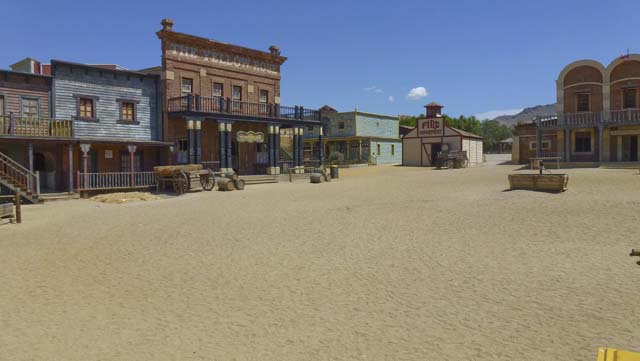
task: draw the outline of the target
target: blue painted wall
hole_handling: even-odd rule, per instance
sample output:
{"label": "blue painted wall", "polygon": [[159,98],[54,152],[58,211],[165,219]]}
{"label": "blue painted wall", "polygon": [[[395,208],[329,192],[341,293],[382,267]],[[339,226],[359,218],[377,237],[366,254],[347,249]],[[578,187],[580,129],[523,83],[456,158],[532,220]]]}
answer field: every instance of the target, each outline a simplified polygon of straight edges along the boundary
{"label": "blue painted wall", "polygon": [[[394,140],[372,139],[370,149],[372,162],[376,164],[402,164],[402,144],[401,140]],[[380,155],[377,154],[377,148],[380,144]]]}

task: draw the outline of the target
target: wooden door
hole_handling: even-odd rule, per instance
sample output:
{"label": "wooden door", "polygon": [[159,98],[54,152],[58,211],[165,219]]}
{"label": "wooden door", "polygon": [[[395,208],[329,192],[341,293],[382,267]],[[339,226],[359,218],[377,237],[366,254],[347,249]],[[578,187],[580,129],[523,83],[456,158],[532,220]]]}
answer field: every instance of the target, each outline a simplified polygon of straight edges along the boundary
{"label": "wooden door", "polygon": [[257,150],[256,143],[242,142],[238,144],[238,173],[242,175],[248,175],[255,174],[256,172]]}

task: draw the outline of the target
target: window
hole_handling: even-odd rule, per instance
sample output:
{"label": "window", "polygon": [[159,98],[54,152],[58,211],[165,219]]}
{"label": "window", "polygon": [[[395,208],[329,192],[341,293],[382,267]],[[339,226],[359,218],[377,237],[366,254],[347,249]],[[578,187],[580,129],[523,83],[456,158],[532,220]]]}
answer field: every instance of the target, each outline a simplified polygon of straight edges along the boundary
{"label": "window", "polygon": [[377,152],[376,153],[378,156],[381,155],[381,145],[379,144],[377,144],[377,150],[376,148]]}
{"label": "window", "polygon": [[135,104],[132,102],[121,102],[121,121],[128,122],[134,122],[135,120]]}
{"label": "window", "polygon": [[241,101],[242,99],[242,87],[240,86],[233,86],[232,91],[232,97],[234,101]]}
{"label": "window", "polygon": [[182,96],[186,96],[187,95],[192,94],[193,86],[193,80],[189,78],[182,78],[181,91]]}
{"label": "window", "polygon": [[28,117],[38,117],[39,115],[39,100],[36,98],[21,98],[21,116]]}
{"label": "window", "polygon": [[589,112],[590,110],[590,95],[587,93],[580,93],[578,94],[577,95],[577,112]]}
{"label": "window", "polygon": [[314,131],[314,127],[312,126],[308,126],[307,129],[309,132],[313,132]]}
{"label": "window", "polygon": [[395,146],[393,143],[391,146],[391,156],[394,156],[395,154]]}
{"label": "window", "polygon": [[578,153],[587,153],[591,152],[591,133],[589,132],[576,132],[575,135],[575,152]]}
{"label": "window", "polygon": [[88,98],[80,98],[79,101],[78,118],[85,119],[94,119],[95,117],[95,108],[94,99]]}
{"label": "window", "polygon": [[624,89],[623,94],[623,108],[626,109],[632,109],[637,108],[637,89],[633,88],[635,89]]}
{"label": "window", "polygon": [[0,94],[0,116],[4,116],[5,115],[4,106],[4,96],[1,96]]}
{"label": "window", "polygon": [[[130,153],[127,151],[120,151],[120,164],[121,172],[128,173],[132,170],[130,168],[131,166],[131,162]],[[134,172],[142,172],[142,153],[137,151],[134,155]]]}
{"label": "window", "polygon": [[338,123],[338,129],[343,130],[345,129],[345,123],[346,122],[342,121]]}
{"label": "window", "polygon": [[[550,150],[551,148],[551,141],[547,140],[542,140],[541,143],[541,150]],[[530,150],[535,150],[537,146],[536,143],[536,141],[531,141],[529,144]]]}
{"label": "window", "polygon": [[259,103],[266,104],[268,101],[268,91],[266,90],[260,90],[259,99]]}
{"label": "window", "polygon": [[213,96],[218,97],[223,97],[223,84],[221,83],[214,83],[213,86]]}

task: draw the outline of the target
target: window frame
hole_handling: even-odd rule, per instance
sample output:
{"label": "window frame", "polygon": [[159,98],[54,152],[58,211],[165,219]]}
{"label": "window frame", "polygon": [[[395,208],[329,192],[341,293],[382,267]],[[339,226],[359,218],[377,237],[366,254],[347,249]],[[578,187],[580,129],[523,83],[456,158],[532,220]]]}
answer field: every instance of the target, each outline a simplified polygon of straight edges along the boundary
{"label": "window frame", "polygon": [[4,117],[5,116],[6,108],[6,97],[4,93],[0,93],[0,117]]}
{"label": "window frame", "polygon": [[[243,100],[242,92],[243,90],[243,86],[239,85],[232,85],[232,92],[231,97],[232,101],[237,102],[242,102]],[[235,90],[239,90],[239,98],[236,99],[235,94]]]}
{"label": "window frame", "polygon": [[[592,154],[593,152],[593,141],[594,141],[592,132],[586,131],[576,131],[573,136],[573,153],[576,154]],[[578,142],[579,137],[577,136],[583,134],[588,134],[588,150],[580,149],[579,151],[578,147],[579,143]],[[580,137],[580,139],[584,139],[584,137]],[[584,145],[584,142],[580,144]]]}
{"label": "window frame", "polygon": [[[552,148],[552,144],[551,140],[541,140],[541,150],[551,150]],[[537,145],[536,142],[537,141],[530,141],[529,144],[529,149],[532,150],[536,150]]]}
{"label": "window frame", "polygon": [[395,144],[391,144],[391,156],[395,156]]}
{"label": "window frame", "polygon": [[[193,78],[183,77],[181,77],[181,95],[182,97],[195,94],[193,92],[194,86],[194,82]],[[190,85],[190,91],[187,93],[185,93],[184,89],[185,81],[189,81]]]}
{"label": "window frame", "polygon": [[339,121],[338,124],[338,130],[344,130],[346,128],[346,124],[345,121]]}
{"label": "window frame", "polygon": [[[576,93],[576,112],[579,113],[586,113],[591,112],[591,94],[589,93],[582,92],[580,93]],[[587,100],[586,104],[587,106],[586,110],[581,110],[580,105],[581,105],[580,98],[582,96],[586,96]]]}
{"label": "window frame", "polygon": [[[140,101],[132,99],[124,98],[118,98],[116,100],[118,104],[119,117],[117,123],[119,124],[134,125],[138,125],[141,123],[138,119],[138,105]],[[123,111],[124,107],[123,106],[125,103],[133,105],[133,120],[125,120],[123,117]]]}
{"label": "window frame", "polygon": [[[623,110],[632,109],[638,109],[638,89],[636,88],[626,88],[622,90],[622,108]],[[632,91],[633,93],[633,105],[632,107],[628,107],[626,103],[627,97],[626,99],[626,95],[628,91]]]}
{"label": "window frame", "polygon": [[378,143],[376,145],[376,156],[380,156],[381,154],[381,145],[382,144]]}
{"label": "window frame", "polygon": [[[212,87],[212,96],[215,97],[224,97],[224,83],[218,82],[213,82]],[[217,85],[221,86],[220,87],[220,94],[218,95],[215,94]]]}
{"label": "window frame", "polygon": [[[266,89],[259,89],[259,96],[258,100],[259,104],[268,104],[269,102],[269,91]],[[262,99],[263,91],[265,94],[265,99],[263,103]]]}
{"label": "window frame", "polygon": [[[99,122],[99,119],[97,117],[97,104],[100,97],[89,95],[79,94],[75,94],[74,97],[76,100],[76,115],[72,118],[75,120],[89,122]],[[80,104],[82,99],[91,100],[92,102],[92,115],[90,118],[81,116],[80,113]]]}
{"label": "window frame", "polygon": [[35,118],[39,118],[40,116],[40,99],[39,97],[29,96],[20,96],[20,117],[27,117],[24,113],[24,101],[36,101],[36,113]]}

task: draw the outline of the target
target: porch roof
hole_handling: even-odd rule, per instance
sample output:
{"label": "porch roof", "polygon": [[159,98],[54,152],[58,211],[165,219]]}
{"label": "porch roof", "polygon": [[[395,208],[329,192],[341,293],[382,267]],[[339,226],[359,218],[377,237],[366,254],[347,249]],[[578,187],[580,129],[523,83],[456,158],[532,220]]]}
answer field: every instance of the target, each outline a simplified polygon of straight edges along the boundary
{"label": "porch roof", "polygon": [[124,139],[84,137],[83,138],[69,137],[45,137],[0,135],[0,140],[5,141],[10,141],[22,143],[27,143],[31,142],[36,143],[72,143],[74,144],[79,143],[102,144],[125,144],[134,145],[157,146],[161,147],[164,146],[172,146],[176,144],[172,142],[131,139]]}

